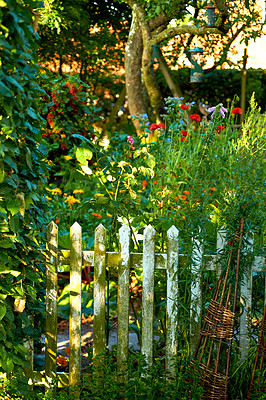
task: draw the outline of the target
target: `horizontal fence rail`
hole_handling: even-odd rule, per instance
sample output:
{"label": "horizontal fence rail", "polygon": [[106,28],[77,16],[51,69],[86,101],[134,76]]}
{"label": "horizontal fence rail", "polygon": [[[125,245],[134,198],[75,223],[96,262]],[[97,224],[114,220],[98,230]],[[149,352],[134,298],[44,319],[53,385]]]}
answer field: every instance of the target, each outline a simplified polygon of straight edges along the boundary
{"label": "horizontal fence rail", "polygon": [[[174,375],[174,357],[178,351],[177,334],[178,325],[177,314],[177,309],[174,305],[178,294],[178,265],[187,260],[187,256],[179,253],[179,230],[173,225],[167,232],[167,254],[161,254],[155,253],[155,229],[150,225],[145,228],[143,238],[143,253],[130,253],[131,232],[129,226],[123,225],[119,231],[119,252],[108,252],[106,248],[106,230],[101,223],[95,230],[95,238],[94,251],[82,251],[82,233],[81,226],[76,222],[70,229],[70,250],[62,250],[58,249],[58,229],[55,223],[51,222],[47,228],[47,234],[46,257],[47,261],[46,274],[46,308],[45,359],[45,371],[33,371],[33,350],[30,358],[31,370],[29,383],[36,385],[44,385],[49,389],[53,379],[57,377],[60,385],[75,385],[81,377],[81,285],[82,266],[94,266],[94,289],[93,356],[95,363],[99,362],[97,357],[105,350],[105,302],[106,268],[116,268],[118,275],[117,324],[117,369],[118,377],[123,380],[127,380],[127,369],[129,338],[129,300],[130,270],[138,268],[143,269],[142,296],[142,320],[141,351],[145,358],[148,365],[152,365],[153,355],[154,291],[154,269],[166,270],[167,291],[166,298],[166,357],[165,362],[166,368],[170,374]],[[217,233],[217,251],[215,255],[204,255],[201,243],[195,239],[193,245],[191,271],[192,275],[190,315],[193,322],[190,328],[190,348],[193,355],[200,334],[202,306],[201,275],[202,270],[215,271],[218,277],[221,272],[219,257],[226,244],[226,235],[223,230]],[[70,272],[69,363],[69,373],[57,372],[57,274],[62,270]],[[264,257],[255,257],[253,263],[245,273],[240,286],[240,294],[243,311],[240,317],[240,358],[244,358],[247,354],[250,339],[249,324],[252,306],[252,280],[253,272],[266,271]],[[250,236],[248,251],[253,249],[253,236]],[[265,291],[264,304],[266,304],[266,277],[265,280]]]}

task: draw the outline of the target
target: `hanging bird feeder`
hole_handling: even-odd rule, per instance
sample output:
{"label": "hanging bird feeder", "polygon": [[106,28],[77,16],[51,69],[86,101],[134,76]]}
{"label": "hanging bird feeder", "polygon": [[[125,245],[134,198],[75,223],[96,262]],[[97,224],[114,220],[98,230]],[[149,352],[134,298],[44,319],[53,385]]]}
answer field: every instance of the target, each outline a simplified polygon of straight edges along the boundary
{"label": "hanging bird feeder", "polygon": [[207,26],[212,27],[216,26],[215,25],[215,10],[217,7],[213,4],[212,0],[206,7],[204,7],[207,11]]}
{"label": "hanging bird feeder", "polygon": [[197,83],[202,82],[203,78],[203,72],[202,67],[203,57],[202,53],[204,53],[204,50],[198,47],[195,48],[188,51],[192,52],[191,53],[191,62],[192,66],[190,70],[190,82],[193,83]]}
{"label": "hanging bird feeder", "polygon": [[152,45],[152,64],[159,63],[160,46],[161,45]]}

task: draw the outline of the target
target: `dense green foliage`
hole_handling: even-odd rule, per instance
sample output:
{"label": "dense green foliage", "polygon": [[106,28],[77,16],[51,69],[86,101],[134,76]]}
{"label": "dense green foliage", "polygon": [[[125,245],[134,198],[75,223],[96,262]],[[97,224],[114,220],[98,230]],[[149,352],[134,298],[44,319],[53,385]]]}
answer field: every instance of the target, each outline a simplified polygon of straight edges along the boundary
{"label": "dense green foliage", "polygon": [[[46,171],[46,147],[40,144],[41,140],[40,128],[42,123],[36,104],[41,91],[36,82],[37,69],[36,65],[34,37],[31,25],[32,17],[28,7],[22,6],[21,2],[14,0],[0,1],[0,34],[1,56],[0,85],[0,205],[0,371],[10,372],[24,365],[26,351],[22,344],[30,337],[37,337],[40,333],[39,327],[34,328],[32,321],[33,315],[40,324],[43,309],[39,299],[43,296],[43,283],[40,279],[40,271],[37,263],[40,258],[36,234],[44,222],[45,200],[43,195]],[[34,2],[28,2],[30,6],[34,6]]]}
{"label": "dense green foliage", "polygon": [[[220,103],[222,103],[226,106],[228,102],[236,95],[241,96],[241,85],[242,71],[238,69],[217,69],[210,72],[203,72],[203,82],[198,84],[190,84],[189,79],[190,71],[187,67],[170,72],[173,79],[180,87],[186,101],[192,102],[192,101],[196,102],[195,108],[200,102],[210,106]],[[266,96],[266,75],[264,70],[260,69],[248,69],[247,73],[246,98],[247,106],[254,92],[256,100],[263,113],[266,108],[264,100]],[[165,97],[170,95],[169,89],[159,69],[156,72],[161,89]]]}

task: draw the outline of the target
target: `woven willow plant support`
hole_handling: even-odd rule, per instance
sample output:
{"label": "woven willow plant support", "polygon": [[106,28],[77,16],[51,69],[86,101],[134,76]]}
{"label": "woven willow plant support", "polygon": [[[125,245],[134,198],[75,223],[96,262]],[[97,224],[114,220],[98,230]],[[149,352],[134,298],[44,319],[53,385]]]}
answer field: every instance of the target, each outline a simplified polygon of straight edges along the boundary
{"label": "woven willow plant support", "polygon": [[[261,392],[266,392],[266,387],[265,376],[264,378],[264,382],[262,382],[263,377],[257,376],[259,370],[261,374],[263,370],[263,364],[266,359],[266,305],[264,309],[264,314],[262,320],[260,332],[258,341],[256,357],[253,369],[250,387],[248,396],[248,400],[253,393],[254,395],[255,389],[254,387],[255,385],[256,380],[260,386],[261,383],[262,387],[260,388]],[[265,364],[264,367],[265,369]]]}
{"label": "woven willow plant support", "polygon": [[[205,391],[203,399],[208,400],[228,400],[229,370],[233,336],[236,304],[239,276],[240,258],[240,254],[243,237],[244,218],[242,217],[240,221],[239,227],[234,237],[225,274],[221,273],[213,296],[208,307],[201,332],[200,337],[194,356],[194,367],[199,369],[201,383]],[[230,310],[230,299],[232,292],[232,284],[228,282],[229,273],[233,254],[233,245],[238,242],[234,289],[232,310]],[[223,355],[226,365],[221,365],[221,359]],[[225,368],[225,373],[221,371]]]}

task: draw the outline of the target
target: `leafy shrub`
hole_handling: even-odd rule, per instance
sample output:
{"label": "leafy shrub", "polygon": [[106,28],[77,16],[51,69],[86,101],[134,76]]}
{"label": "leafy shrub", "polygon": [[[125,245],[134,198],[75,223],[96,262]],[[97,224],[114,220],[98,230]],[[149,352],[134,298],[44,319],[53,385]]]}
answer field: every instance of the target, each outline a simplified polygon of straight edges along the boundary
{"label": "leafy shrub", "polygon": [[[44,215],[46,204],[44,193],[47,172],[45,163],[46,147],[42,144],[41,131],[42,121],[36,105],[41,90],[36,83],[36,76],[38,72],[34,50],[35,42],[31,26],[32,16],[29,9],[20,2],[13,0],[8,0],[0,2],[0,34],[1,48],[0,119],[0,240],[0,370],[9,373],[27,365],[25,359],[27,352],[24,346],[25,341],[30,338],[37,338],[40,334],[44,311],[44,306],[42,302],[44,298],[43,275],[39,262],[43,262],[38,249],[38,233],[45,221]],[[30,1],[32,7],[39,2]],[[36,325],[33,324],[33,314],[36,318]]]}

